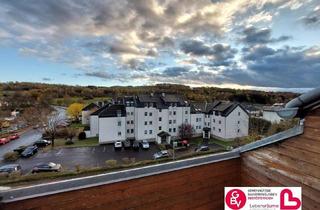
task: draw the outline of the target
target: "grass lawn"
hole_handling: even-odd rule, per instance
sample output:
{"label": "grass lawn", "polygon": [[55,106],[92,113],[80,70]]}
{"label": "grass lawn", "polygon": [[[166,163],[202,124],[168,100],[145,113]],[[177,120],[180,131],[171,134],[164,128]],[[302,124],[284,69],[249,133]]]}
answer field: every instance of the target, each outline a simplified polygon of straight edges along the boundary
{"label": "grass lawn", "polygon": [[[80,140],[76,139],[73,140],[74,144],[68,145],[65,144],[66,140],[64,139],[56,139],[55,142],[54,146],[55,148],[57,147],[61,148],[62,147],[84,147],[97,146],[98,144],[98,137],[91,137],[93,138],[88,138],[84,140]],[[51,146],[48,146],[48,148],[50,147],[51,149]]]}
{"label": "grass lawn", "polygon": [[224,141],[216,139],[211,139],[210,138],[209,143],[214,143],[219,145],[225,148],[232,146],[234,146],[234,141]]}
{"label": "grass lawn", "polygon": [[83,128],[86,126],[84,125],[80,122],[78,123],[71,123],[69,127],[74,128]]}

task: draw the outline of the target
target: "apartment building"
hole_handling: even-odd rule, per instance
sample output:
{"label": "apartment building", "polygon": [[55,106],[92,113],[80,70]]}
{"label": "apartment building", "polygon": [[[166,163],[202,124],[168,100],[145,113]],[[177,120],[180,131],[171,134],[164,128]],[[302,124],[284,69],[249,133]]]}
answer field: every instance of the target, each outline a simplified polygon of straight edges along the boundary
{"label": "apartment building", "polygon": [[99,136],[99,142],[102,144],[107,143],[111,143],[117,140],[123,141],[126,140],[142,140],[155,141],[158,143],[169,143],[171,139],[176,139],[179,135],[179,127],[183,124],[190,124],[194,129],[194,135],[208,138],[215,136],[224,139],[230,139],[238,137],[242,137],[248,135],[249,116],[239,103],[223,102],[218,101],[210,104],[205,103],[201,104],[191,104],[180,96],[171,94],[149,94],[119,98],[114,100],[112,104],[108,104],[90,115],[90,136]]}

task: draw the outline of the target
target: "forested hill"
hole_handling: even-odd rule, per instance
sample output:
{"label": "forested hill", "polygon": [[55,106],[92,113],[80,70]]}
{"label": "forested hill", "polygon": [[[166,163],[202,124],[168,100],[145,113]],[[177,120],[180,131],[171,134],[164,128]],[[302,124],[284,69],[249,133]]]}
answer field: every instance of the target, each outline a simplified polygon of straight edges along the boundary
{"label": "forested hill", "polygon": [[107,87],[85,86],[78,86],[58,85],[38,83],[14,82],[8,83],[0,83],[0,97],[13,100],[23,100],[28,101],[29,104],[33,102],[29,100],[52,103],[58,99],[63,99],[74,98],[88,100],[98,98],[112,98],[117,96],[132,95],[136,95],[142,93],[161,92],[181,94],[191,101],[205,101],[210,102],[214,100],[225,100],[263,104],[270,104],[282,102],[286,102],[298,95],[296,93],[284,92],[268,92],[249,90],[224,89],[212,87],[200,87],[192,88],[188,86],[167,84],[162,84],[151,86],[125,86],[127,87],[119,86]]}

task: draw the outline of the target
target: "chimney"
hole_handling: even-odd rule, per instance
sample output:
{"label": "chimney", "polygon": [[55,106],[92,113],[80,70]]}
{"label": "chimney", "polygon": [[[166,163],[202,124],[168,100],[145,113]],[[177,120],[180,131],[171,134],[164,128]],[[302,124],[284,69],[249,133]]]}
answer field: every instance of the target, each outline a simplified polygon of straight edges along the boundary
{"label": "chimney", "polygon": [[162,93],[162,96],[165,97],[165,93]]}

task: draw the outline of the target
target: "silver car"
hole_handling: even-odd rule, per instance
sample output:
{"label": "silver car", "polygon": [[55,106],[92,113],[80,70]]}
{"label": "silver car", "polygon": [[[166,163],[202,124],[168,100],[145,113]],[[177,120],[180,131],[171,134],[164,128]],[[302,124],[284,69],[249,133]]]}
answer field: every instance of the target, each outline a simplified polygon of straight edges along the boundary
{"label": "silver car", "polygon": [[149,142],[147,140],[143,140],[140,144],[143,150],[144,149],[149,149],[150,147]]}
{"label": "silver car", "polygon": [[162,150],[158,152],[153,155],[154,159],[159,159],[169,157],[169,154],[167,150]]}

